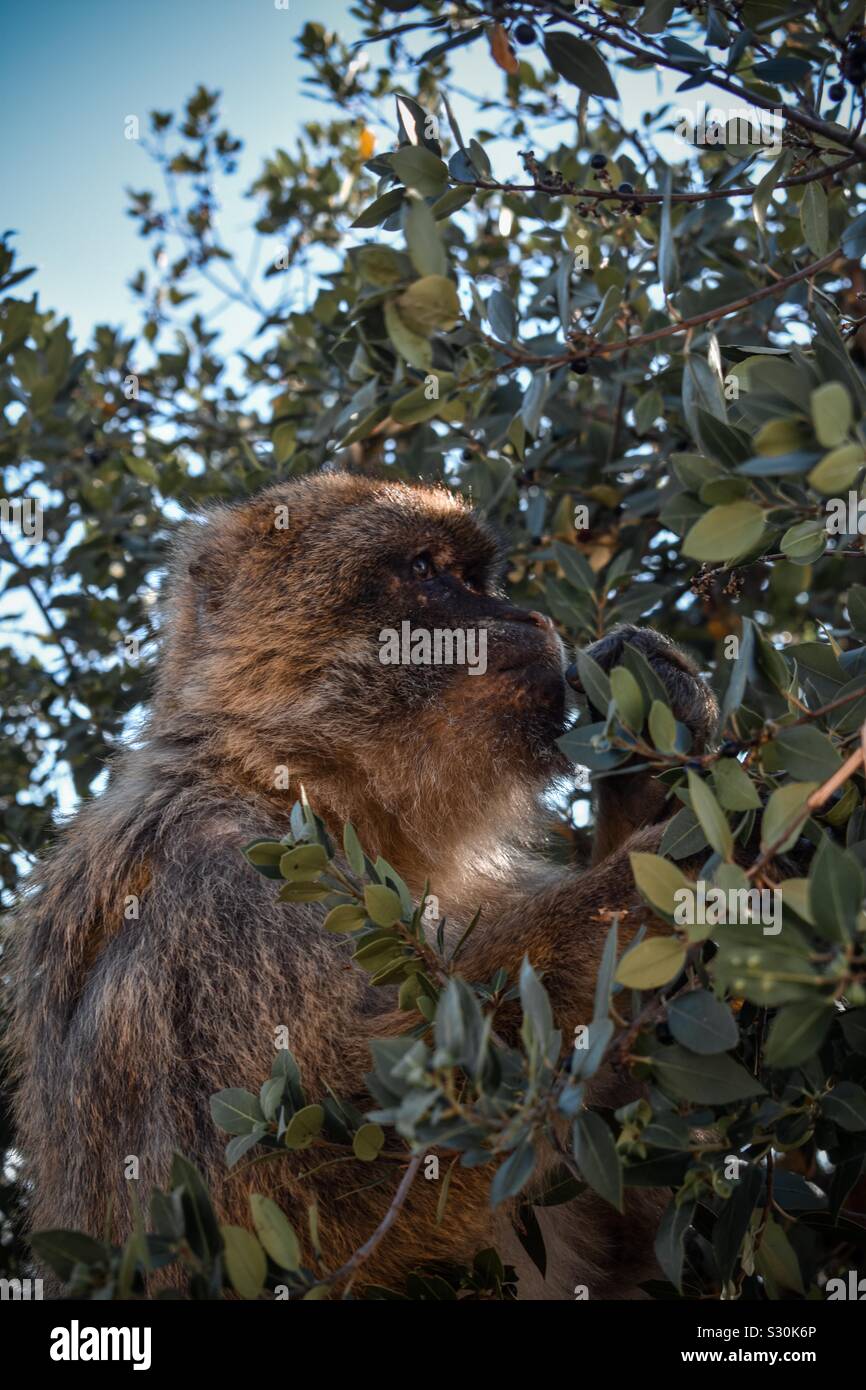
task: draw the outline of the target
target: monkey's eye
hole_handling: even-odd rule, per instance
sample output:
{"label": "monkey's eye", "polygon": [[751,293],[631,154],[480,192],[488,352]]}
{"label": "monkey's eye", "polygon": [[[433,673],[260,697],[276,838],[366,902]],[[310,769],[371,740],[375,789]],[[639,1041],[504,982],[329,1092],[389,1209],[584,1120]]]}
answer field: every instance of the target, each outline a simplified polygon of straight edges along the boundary
{"label": "monkey's eye", "polygon": [[432,577],[436,571],[431,557],[428,552],[423,552],[415,557],[411,563],[411,572],[414,578],[425,579]]}

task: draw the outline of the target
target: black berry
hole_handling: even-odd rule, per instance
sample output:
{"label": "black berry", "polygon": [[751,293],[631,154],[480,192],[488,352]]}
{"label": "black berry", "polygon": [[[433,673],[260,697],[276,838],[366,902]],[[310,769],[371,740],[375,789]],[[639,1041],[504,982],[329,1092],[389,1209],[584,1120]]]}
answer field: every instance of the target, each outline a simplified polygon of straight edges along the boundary
{"label": "black berry", "polygon": [[589,368],[589,364],[587,358],[576,358],[570,363],[570,370],[579,375],[586,374]]}
{"label": "black berry", "polygon": [[533,26],[526,22],[519,22],[513,28],[512,33],[517,42],[523,45],[531,45],[535,40],[535,32]]}
{"label": "black berry", "polygon": [[661,1022],[656,1026],[655,1035],[658,1041],[664,1043],[669,1043],[673,1041],[673,1036],[667,1022]]}
{"label": "black berry", "polygon": [[634,186],[628,182],[623,182],[618,185],[617,190],[620,194],[629,195],[634,193]]}
{"label": "black berry", "polygon": [[642,203],[636,202],[631,206],[630,210],[633,216],[638,216],[642,214],[643,210]]}
{"label": "black berry", "polygon": [[838,102],[844,99],[847,89],[845,84],[842,81],[832,84],[828,90],[828,95],[831,101]]}
{"label": "black berry", "polygon": [[600,153],[596,153],[591,158],[590,165],[593,169],[600,170],[605,168],[607,164],[607,159],[605,155]]}

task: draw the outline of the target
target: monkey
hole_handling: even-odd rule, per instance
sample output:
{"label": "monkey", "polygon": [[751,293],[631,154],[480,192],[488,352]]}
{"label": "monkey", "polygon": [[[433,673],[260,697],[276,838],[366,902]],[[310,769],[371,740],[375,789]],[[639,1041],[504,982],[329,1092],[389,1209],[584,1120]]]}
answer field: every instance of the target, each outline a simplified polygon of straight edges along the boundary
{"label": "monkey", "polygon": [[[80,808],[38,873],[10,933],[12,1013],[10,1036],[17,1130],[31,1183],[32,1229],[67,1228],[121,1241],[132,1226],[127,1160],[134,1155],[142,1197],[166,1180],[173,1151],[180,1151],[204,1173],[220,1220],[249,1226],[249,1191],[273,1197],[300,1232],[310,1200],[318,1202],[326,1267],[336,1269],[375,1231],[392,1197],[388,1185],[369,1188],[366,1165],[347,1161],[304,1179],[292,1158],[257,1166],[242,1179],[228,1170],[208,1097],[228,1085],[257,1091],[273,1060],[275,1031],[283,1027],[309,1096],[335,1092],[363,1107],[370,1039],[407,1030],[392,988],[374,989],[322,925],[320,904],[284,904],[240,852],[253,839],[281,837],[300,788],[335,838],[349,820],[369,855],[383,855],[418,897],[428,880],[453,933],[482,911],[461,955],[464,978],[482,981],[502,966],[514,982],[525,956],[542,975],[564,1037],[591,1017],[597,965],[613,911],[636,923],[649,919],[632,883],[628,855],[658,846],[664,809],[644,773],[627,773],[600,808],[602,852],[582,871],[552,865],[534,849],[545,822],[544,791],[573,771],[558,745],[574,703],[563,644],[550,618],[513,605],[502,590],[502,543],[454,491],[333,471],[275,484],[248,501],[215,507],[180,527],[169,565],[152,702],[141,737],[117,756],[103,793]],[[584,1283],[594,1297],[633,1297],[654,1268],[651,1248],[656,1209],[635,1201],[623,1218],[589,1191],[544,1229],[557,1254],[543,1283],[514,1240],[508,1211],[489,1207],[490,1169],[455,1167],[444,1219],[437,1223],[437,1183],[415,1181],[399,1218],[362,1268],[365,1281],[399,1289],[413,1267],[470,1262],[477,1251],[501,1240],[519,1271],[522,1298],[565,1298]],[[691,660],[652,629],[622,628],[588,649],[608,669],[628,639],[639,645],[671,693],[672,708],[701,748],[711,735],[715,704]],[[485,673],[454,665],[382,664],[380,635],[406,621],[414,628],[479,629],[486,641]],[[594,1102],[618,1104],[623,1089],[615,1077],[598,1082]]]}

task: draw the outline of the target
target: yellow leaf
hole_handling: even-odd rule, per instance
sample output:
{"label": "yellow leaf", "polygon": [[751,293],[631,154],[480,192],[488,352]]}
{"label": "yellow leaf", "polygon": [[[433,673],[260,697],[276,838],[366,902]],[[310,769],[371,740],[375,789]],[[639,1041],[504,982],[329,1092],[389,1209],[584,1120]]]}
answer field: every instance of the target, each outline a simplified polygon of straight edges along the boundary
{"label": "yellow leaf", "polygon": [[517,74],[519,67],[518,61],[512,49],[505,30],[501,25],[495,24],[488,32],[488,39],[492,56],[497,65],[510,75]]}
{"label": "yellow leaf", "polygon": [[376,142],[376,137],[374,133],[365,127],[360,133],[359,142],[359,153],[362,159],[369,159],[373,154]]}

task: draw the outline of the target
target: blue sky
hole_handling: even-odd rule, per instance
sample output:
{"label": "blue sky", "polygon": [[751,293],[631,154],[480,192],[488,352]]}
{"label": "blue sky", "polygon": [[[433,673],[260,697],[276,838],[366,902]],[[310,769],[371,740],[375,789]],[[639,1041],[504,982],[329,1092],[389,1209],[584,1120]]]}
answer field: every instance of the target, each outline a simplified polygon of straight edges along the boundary
{"label": "blue sky", "polygon": [[[143,260],[144,248],[125,210],[124,186],[142,188],[154,185],[150,161],[138,143],[124,138],[124,118],[137,113],[145,130],[147,111],[177,108],[199,82],[224,91],[223,114],[230,129],[245,140],[238,191],[249,183],[264,154],[277,145],[289,145],[302,120],[323,107],[302,95],[294,38],[307,18],[337,20],[349,7],[329,1],[289,0],[289,10],[277,9],[272,0],[147,0],[147,4],[119,4],[114,0],[47,0],[31,5],[7,0],[3,6],[0,69],[0,128],[4,133],[0,155],[0,225],[18,230],[16,243],[22,260],[39,268],[25,289],[38,288],[42,307],[55,307],[69,315],[77,333],[85,336],[95,321],[135,321],[125,283]],[[240,201],[227,206],[226,234],[249,227],[254,205]]]}
{"label": "blue sky", "polygon": [[[349,37],[357,30],[346,0],[288,0],[288,9],[278,9],[273,0],[150,0],[144,5],[118,5],[115,0],[43,0],[39,5],[6,2],[3,8],[3,50],[0,59],[0,126],[5,136],[0,147],[0,228],[16,228],[20,261],[38,267],[21,292],[39,291],[41,306],[68,314],[79,339],[87,338],[94,323],[109,321],[132,329],[139,319],[126,282],[145,260],[145,248],[125,210],[124,187],[154,187],[154,168],[140,144],[123,136],[126,117],[138,114],[144,130],[149,109],[177,109],[199,81],[223,92],[222,112],[229,129],[244,140],[239,177],[233,180],[221,221],[227,244],[245,246],[255,207],[240,196],[259,168],[263,156],[278,146],[290,147],[303,120],[325,114],[323,106],[304,95],[294,39],[308,18],[324,21]],[[651,73],[618,75],[625,113],[638,124],[642,108],[657,102],[660,89],[671,93],[673,84]],[[456,57],[464,87],[482,78],[491,94],[501,91],[502,74],[474,49]],[[510,157],[503,173],[516,172]]]}

